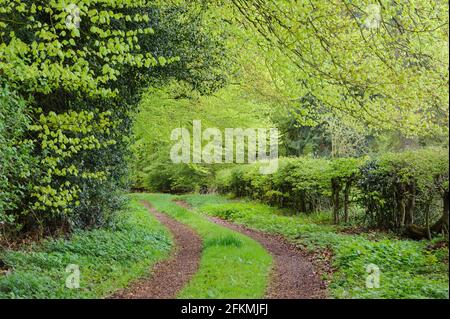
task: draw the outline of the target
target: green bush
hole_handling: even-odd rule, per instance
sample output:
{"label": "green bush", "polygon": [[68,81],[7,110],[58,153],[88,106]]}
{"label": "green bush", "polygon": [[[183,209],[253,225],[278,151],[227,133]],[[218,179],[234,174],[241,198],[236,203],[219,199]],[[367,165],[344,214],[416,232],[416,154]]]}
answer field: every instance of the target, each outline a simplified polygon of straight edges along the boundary
{"label": "green bush", "polygon": [[361,191],[360,203],[366,208],[369,223],[383,228],[399,229],[413,225],[419,225],[439,233],[445,226],[448,233],[448,168],[449,162],[447,149],[426,149],[417,151],[411,151],[400,153],[387,153],[367,163],[362,167],[358,186]]}
{"label": "green bush", "polygon": [[24,99],[11,90],[0,77],[0,179],[0,242],[1,240],[1,231],[5,232],[14,223],[15,219],[11,212],[20,205],[23,199],[23,194],[27,189],[27,184],[25,179],[30,176],[33,162],[30,152],[30,145],[24,141],[24,135],[29,119],[26,112],[26,103]]}
{"label": "green bush", "polygon": [[206,166],[198,164],[188,164],[182,163],[176,164],[164,159],[158,159],[150,163],[145,169],[142,175],[142,181],[136,186],[152,192],[174,193],[176,194],[192,192],[206,192],[213,175],[212,169]]}
{"label": "green bush", "polygon": [[[24,230],[44,234],[103,226],[111,222],[111,217],[123,204],[122,191],[128,187],[128,161],[132,119],[143,89],[150,86],[162,86],[172,79],[184,81],[192,88],[203,93],[211,92],[224,84],[226,77],[217,72],[224,58],[222,47],[218,40],[221,36],[208,34],[203,27],[203,11],[197,5],[155,3],[151,2],[80,0],[74,6],[61,2],[4,0],[0,12],[0,71],[2,87],[0,126],[1,143],[15,143],[1,151],[0,189],[9,188],[0,199],[1,219],[5,208],[25,226]],[[27,170],[20,159],[22,152],[16,145],[23,145],[28,142],[31,156],[39,169]],[[8,136],[15,115],[28,114],[32,119],[29,124],[17,117],[18,128],[16,136]],[[7,83],[15,95],[8,94],[10,102],[5,102],[3,82]],[[14,161],[23,176],[12,175],[15,168],[5,162]],[[79,25],[67,23],[79,15]],[[21,104],[15,110],[3,103]],[[24,97],[29,102],[23,106],[17,97]]]}
{"label": "green bush", "polygon": [[237,196],[254,199],[276,206],[293,208],[297,211],[308,213],[332,209],[334,223],[342,221],[349,222],[350,205],[359,205],[366,211],[364,220],[368,225],[404,231],[404,226],[410,226],[407,232],[414,232],[417,237],[424,236],[422,227],[428,227],[431,232],[448,231],[448,150],[430,148],[421,150],[398,153],[387,153],[375,159],[359,158],[317,159],[307,157],[293,158],[279,158],[279,169],[272,175],[259,174],[259,164],[243,165],[220,171],[216,175],[215,183],[217,190],[223,193],[232,193]]}
{"label": "green bush", "polygon": [[[218,190],[223,193],[231,192],[238,196],[248,197],[281,207],[290,207],[302,212],[314,212],[330,208],[330,199],[336,190],[345,187],[350,191],[358,171],[358,165],[362,160],[353,158],[332,160],[301,157],[299,158],[280,158],[278,170],[273,175],[264,175],[259,172],[259,164],[243,165],[224,170],[218,172],[215,180],[215,184]],[[338,187],[333,186],[333,181],[339,183]],[[346,196],[337,192],[338,198]]]}

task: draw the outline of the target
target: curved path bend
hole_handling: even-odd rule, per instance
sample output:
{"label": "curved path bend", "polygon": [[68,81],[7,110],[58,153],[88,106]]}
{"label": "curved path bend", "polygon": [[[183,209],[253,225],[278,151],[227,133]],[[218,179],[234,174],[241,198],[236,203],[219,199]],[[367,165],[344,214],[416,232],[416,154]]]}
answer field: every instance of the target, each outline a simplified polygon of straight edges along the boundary
{"label": "curved path bend", "polygon": [[[219,225],[223,226],[247,236],[257,241],[273,256],[274,262],[274,266],[272,270],[271,279],[265,297],[269,299],[321,299],[327,297],[326,290],[326,284],[322,281],[313,264],[309,259],[308,255],[303,252],[297,247],[282,237],[258,231],[214,217],[208,217],[209,220]],[[183,201],[176,201],[174,202],[186,209],[191,209],[190,205]]]}

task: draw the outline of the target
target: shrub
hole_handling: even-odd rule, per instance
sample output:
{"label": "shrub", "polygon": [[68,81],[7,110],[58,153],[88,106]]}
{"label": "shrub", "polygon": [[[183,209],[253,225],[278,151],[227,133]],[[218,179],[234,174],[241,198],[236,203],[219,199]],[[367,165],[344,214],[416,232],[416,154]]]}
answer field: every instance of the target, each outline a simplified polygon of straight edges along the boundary
{"label": "shrub", "polygon": [[[218,190],[222,192],[231,192],[238,196],[245,196],[281,207],[290,207],[302,212],[314,212],[330,208],[330,198],[333,196],[339,204],[339,198],[343,197],[345,211],[348,207],[349,195],[358,171],[359,159],[343,159],[331,160],[302,157],[300,158],[279,158],[279,169],[273,175],[263,175],[259,173],[259,164],[237,166],[230,169],[219,171],[215,181]],[[341,195],[340,191],[342,188],[346,189]],[[339,212],[340,207],[338,204],[336,214]]]}
{"label": "shrub", "polygon": [[[202,29],[202,15],[192,6],[149,2],[82,0],[76,2],[76,6],[66,6],[65,2],[3,0],[0,12],[0,75],[17,94],[29,101],[22,109],[22,114],[29,114],[32,118],[28,127],[25,123],[22,128],[28,139],[17,137],[17,146],[28,142],[33,161],[38,163],[39,170],[33,170],[25,180],[7,173],[0,172],[1,189],[15,181],[19,186],[0,201],[0,210],[5,204],[28,230],[38,229],[40,233],[102,226],[108,223],[113,212],[120,208],[122,201],[119,193],[128,186],[126,161],[131,130],[132,115],[142,90],[150,85],[162,85],[171,78],[185,81],[199,91],[208,92],[223,84],[225,78],[214,72],[224,55],[218,43]],[[17,161],[19,148],[9,147],[1,157]],[[3,109],[0,130],[3,135]],[[23,201],[16,198],[19,193]]]}
{"label": "shrub", "polygon": [[209,180],[212,175],[211,170],[205,166],[194,164],[183,164],[185,163],[176,164],[165,161],[155,161],[150,167],[146,167],[145,171],[146,175],[142,186],[146,189],[152,191],[178,194],[192,192],[205,192],[208,188]]}
{"label": "shrub", "polygon": [[[426,149],[417,151],[410,151],[402,153],[387,153],[365,164],[361,169],[361,176],[358,182],[358,186],[361,190],[362,194],[360,201],[367,211],[367,217],[372,225],[384,228],[395,229],[402,229],[407,226],[407,231],[419,232],[418,236],[424,236],[419,233],[424,231],[416,228],[412,225],[419,225],[425,228],[430,238],[430,231],[439,232],[444,228],[448,229],[448,151],[444,149]],[[435,224],[431,225],[434,220]]]}
{"label": "shrub", "polygon": [[26,191],[27,185],[24,179],[30,176],[33,163],[30,152],[30,145],[22,141],[29,119],[26,113],[26,101],[18,95],[0,78],[0,178],[0,229],[6,231],[7,226],[11,226],[15,220],[12,211],[19,206],[23,199],[23,193]]}
{"label": "shrub", "polygon": [[444,149],[429,148],[421,150],[398,153],[387,153],[375,159],[357,158],[317,159],[304,157],[279,159],[279,169],[272,175],[260,175],[258,168],[260,164],[242,165],[218,172],[215,183],[220,192],[230,192],[237,196],[247,197],[282,207],[289,207],[301,212],[314,212],[332,208],[334,223],[340,223],[342,214],[345,222],[349,222],[349,207],[351,203],[358,203],[366,210],[365,221],[371,226],[404,231],[414,237],[431,237],[430,232],[448,232],[448,152]]}

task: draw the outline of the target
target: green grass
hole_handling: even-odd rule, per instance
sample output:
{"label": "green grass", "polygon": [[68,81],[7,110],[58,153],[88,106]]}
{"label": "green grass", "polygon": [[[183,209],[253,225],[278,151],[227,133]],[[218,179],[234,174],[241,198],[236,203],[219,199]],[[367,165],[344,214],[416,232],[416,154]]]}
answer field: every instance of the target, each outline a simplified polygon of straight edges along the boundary
{"label": "green grass", "polygon": [[185,288],[179,293],[178,298],[263,298],[269,278],[270,269],[272,264],[272,257],[259,243],[243,235],[208,221],[204,216],[181,207],[170,200],[176,197],[163,194],[139,194],[139,198],[150,201],[156,209],[193,228],[201,237],[203,241],[203,249],[198,273],[194,276]]}
{"label": "green grass", "polygon": [[[147,209],[137,202],[137,197],[133,197],[127,209],[119,214],[117,223],[111,228],[80,232],[75,234],[68,240],[61,239],[47,240],[21,251],[0,251],[0,258],[12,272],[8,275],[0,276],[0,298],[98,298],[106,296],[117,289],[124,287],[131,281],[148,273],[149,267],[157,261],[167,257],[172,246],[172,241],[170,235],[160,223],[148,213]],[[79,265],[80,273],[80,289],[70,289],[65,286],[66,278],[71,273],[66,273],[66,267],[70,264]]]}
{"label": "green grass", "polygon": [[[237,223],[244,224],[249,227],[271,233],[281,234],[294,242],[305,246],[311,250],[319,251],[324,248],[331,249],[334,255],[333,260],[333,265],[336,269],[333,275],[330,286],[331,294],[336,298],[449,298],[448,262],[448,248],[442,248],[434,250],[426,249],[430,242],[424,241],[401,240],[382,233],[375,235],[371,233],[354,235],[344,234],[339,231],[341,228],[329,224],[328,219],[323,213],[308,215],[285,216],[277,209],[263,204],[251,202],[230,202],[216,195],[186,195],[181,197],[202,213],[225,218]],[[366,288],[367,268],[371,263],[380,268],[380,288]]]}

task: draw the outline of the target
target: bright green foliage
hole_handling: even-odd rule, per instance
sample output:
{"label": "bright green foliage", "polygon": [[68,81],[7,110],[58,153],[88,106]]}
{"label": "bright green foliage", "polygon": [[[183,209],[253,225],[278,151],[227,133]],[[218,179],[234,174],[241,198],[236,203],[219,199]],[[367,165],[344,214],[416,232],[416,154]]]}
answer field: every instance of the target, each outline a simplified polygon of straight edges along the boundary
{"label": "bright green foliage", "polygon": [[[421,241],[399,240],[381,233],[365,233],[358,235],[349,235],[338,232],[342,227],[329,225],[331,221],[329,216],[319,213],[307,215],[284,216],[282,211],[265,205],[252,202],[228,202],[222,197],[206,195],[186,195],[181,197],[200,211],[213,216],[217,216],[261,231],[282,235],[297,244],[304,246],[312,251],[318,253],[323,249],[331,249],[333,253],[332,265],[336,268],[331,278],[330,289],[331,295],[338,298],[448,298],[449,294],[448,285],[448,251],[446,247],[435,249],[428,248],[442,240],[437,238],[434,242]],[[380,270],[380,288],[366,288],[366,279],[369,274],[366,270],[369,264],[375,264]],[[321,254],[316,254],[319,259]]]}
{"label": "bright green foliage", "polygon": [[31,91],[47,94],[58,89],[87,94],[91,96],[101,95],[105,97],[117,94],[118,90],[110,89],[109,82],[118,80],[125,68],[147,68],[172,62],[172,58],[156,57],[150,52],[141,51],[139,40],[155,31],[147,24],[150,20],[148,12],[141,10],[152,5],[146,1],[139,2],[110,0],[102,1],[80,0],[75,5],[62,1],[24,1],[2,0],[0,4],[0,35],[3,41],[0,45],[0,68],[9,81],[19,84]]}
{"label": "bright green foliage", "polygon": [[192,133],[192,120],[200,120],[203,128],[217,127],[224,134],[224,128],[245,127],[266,127],[269,121],[263,117],[269,109],[268,104],[257,103],[248,99],[247,93],[238,87],[233,86],[220,90],[213,96],[200,96],[191,90],[185,83],[174,82],[162,89],[151,89],[144,95],[140,105],[139,113],[134,124],[135,143],[132,147],[134,155],[133,160],[134,186],[154,191],[179,193],[205,190],[211,185],[215,170],[222,168],[224,164],[210,165],[190,163],[174,164],[170,158],[170,149],[175,142],[170,140],[172,130],[181,127],[188,129]]}
{"label": "bright green foliage", "polygon": [[[200,5],[188,5],[183,2],[168,4],[152,1],[112,0],[82,0],[72,4],[65,1],[28,1],[0,0],[0,76],[18,95],[29,101],[22,111],[32,119],[25,135],[32,151],[32,160],[37,164],[25,181],[16,179],[23,191],[20,195],[20,205],[5,206],[9,216],[20,216],[19,221],[27,230],[42,233],[101,226],[109,223],[113,214],[122,204],[120,193],[128,184],[128,154],[133,112],[139,101],[141,91],[150,85],[161,86],[171,79],[183,81],[191,88],[203,93],[214,91],[225,83],[226,75],[217,71],[225,57],[216,36],[209,35],[203,28],[203,11]],[[24,136],[19,142],[26,141]]]}
{"label": "bright green foliage", "polygon": [[[446,149],[425,149],[423,150],[385,154],[371,161],[365,158],[339,158],[330,160],[309,158],[280,158],[278,171],[271,175],[263,175],[259,173],[259,164],[243,165],[218,172],[215,182],[218,190],[223,193],[230,192],[239,197],[247,197],[282,207],[289,207],[301,212],[312,212],[333,208],[334,223],[339,223],[342,215],[345,222],[348,222],[349,207],[352,202],[359,201],[366,212],[366,221],[368,225],[403,230],[403,226],[414,224],[422,226],[435,222],[442,214],[442,198],[448,191],[448,153]],[[439,232],[443,230],[441,226],[431,231]]]}
{"label": "bright green foliage", "polygon": [[[0,121],[0,217],[0,225],[7,224],[11,224],[14,220],[13,216],[6,213],[7,209],[15,208],[20,205],[21,195],[25,187],[21,182],[31,174],[31,167],[30,144],[22,141],[24,132],[29,119],[24,112],[25,108],[25,101],[0,81]],[[0,240],[2,234],[0,232]]]}
{"label": "bright green foliage", "polygon": [[[367,211],[367,217],[371,223],[380,227],[397,228],[414,224],[432,227],[431,224],[437,221],[442,214],[443,204],[445,193],[448,197],[448,180],[449,168],[448,149],[426,149],[418,151],[410,151],[402,153],[387,153],[374,160],[369,162],[361,168],[361,176],[357,183],[362,192],[361,201]],[[447,208],[447,232],[448,230],[448,206]],[[440,231],[443,229],[438,227],[433,231]]]}
{"label": "bright green foliage", "polygon": [[371,3],[365,0],[325,1],[315,1],[301,2],[285,0],[268,1],[232,0],[237,10],[244,18],[242,23],[250,28],[259,38],[265,51],[266,59],[277,77],[280,88],[293,99],[301,99],[311,95],[316,101],[315,108],[320,110],[324,108],[345,117],[351,116],[375,130],[384,129],[393,129],[409,135],[448,135],[448,69],[449,65],[448,34],[448,2],[443,0],[390,1],[382,0]]}
{"label": "bright green foliage", "polygon": [[[124,211],[119,214],[117,222],[114,226],[98,230],[77,232],[69,240],[63,239],[49,240],[25,249],[16,251],[6,250],[0,252],[0,257],[6,268],[12,270],[10,274],[0,276],[0,298],[98,298],[105,297],[118,289],[126,286],[129,282],[147,274],[150,266],[168,255],[172,245],[169,234],[148,212],[137,200],[133,200]],[[66,267],[70,264],[75,264],[79,266],[80,272],[80,289],[66,289],[66,278],[70,273],[66,273]]]}
{"label": "bright green foliage", "polygon": [[263,175],[259,173],[259,163],[237,166],[228,170],[218,172],[216,182],[218,190],[222,192],[231,192],[238,196],[246,196],[282,207],[292,207],[302,212],[308,212],[317,211],[322,209],[328,207],[328,199],[332,194],[332,179],[342,179],[349,178],[357,172],[358,164],[362,160],[354,159],[338,159],[332,160],[303,157],[301,158],[280,158],[278,170],[274,174],[268,175]]}
{"label": "bright green foliage", "polygon": [[58,114],[51,112],[47,115],[40,114],[38,122],[30,126],[29,130],[38,134],[34,144],[39,144],[43,157],[40,164],[41,174],[37,180],[37,185],[34,185],[31,195],[34,199],[34,204],[30,206],[32,210],[50,213],[57,215],[70,212],[70,204],[79,205],[77,198],[80,189],[76,179],[93,179],[104,180],[109,177],[109,172],[104,170],[94,171],[83,170],[76,166],[73,159],[79,152],[92,152],[116,143],[114,139],[101,140],[97,137],[107,133],[115,127],[109,117],[112,112],[90,112],[83,111]]}
{"label": "bright green foliage", "polygon": [[[16,235],[60,235],[76,231],[72,240],[49,240],[27,252],[1,251],[0,261],[15,271],[0,279],[0,297],[95,297],[103,295],[138,275],[170,247],[166,235],[149,224],[141,207],[138,215],[120,216],[120,223],[114,227],[114,216],[124,204],[123,190],[129,187],[175,193],[217,191],[246,197],[305,214],[284,217],[280,211],[262,204],[225,203],[222,197],[188,197],[207,213],[287,236],[312,248],[332,248],[338,268],[331,287],[335,297],[449,297],[443,262],[445,249],[427,251],[425,242],[397,241],[380,233],[374,243],[372,233],[351,236],[338,233],[343,227],[333,224],[383,227],[420,237],[448,233],[448,150],[432,149],[394,153],[385,152],[433,146],[448,147],[448,1],[438,0],[394,1],[380,0],[370,6],[365,0],[322,1],[250,0],[215,1],[79,0],[0,0],[0,247]],[[196,229],[205,241],[200,272],[179,297],[263,297],[271,259],[261,247],[247,238],[207,222],[203,217],[170,203],[171,196],[154,195],[141,197],[152,200],[158,208]],[[171,130],[182,126],[192,132],[192,120],[201,120],[204,127],[228,128],[277,127],[280,131],[280,154],[287,157],[280,158],[278,171],[271,175],[260,175],[258,165],[238,165],[173,164],[170,160]],[[85,266],[84,288],[75,292],[63,288],[64,266],[71,261]],[[365,267],[371,262],[381,267],[384,285],[378,290],[364,289]],[[107,273],[120,279],[113,283]]]}
{"label": "bright green foliage", "polygon": [[174,196],[161,194],[147,195],[143,194],[138,197],[149,201],[160,211],[193,228],[201,237],[203,241],[203,248],[199,270],[190,281],[179,293],[177,297],[185,299],[196,298],[216,299],[229,298],[263,298],[269,278],[272,261],[271,255],[257,242],[243,235],[208,221],[205,217],[193,211],[189,211],[173,202]]}

